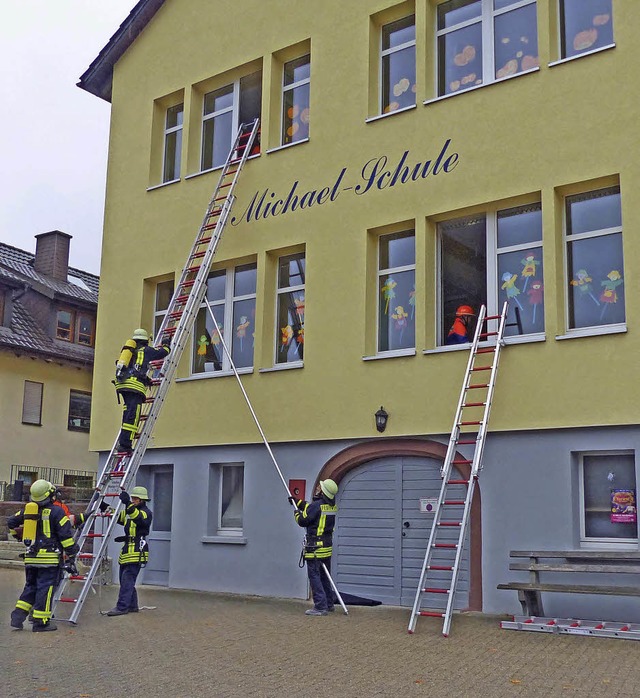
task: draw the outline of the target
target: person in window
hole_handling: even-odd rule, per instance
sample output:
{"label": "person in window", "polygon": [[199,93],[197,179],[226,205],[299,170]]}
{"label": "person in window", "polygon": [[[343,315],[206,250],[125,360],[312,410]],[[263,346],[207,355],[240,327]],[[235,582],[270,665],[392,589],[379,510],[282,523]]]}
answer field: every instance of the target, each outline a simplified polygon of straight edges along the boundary
{"label": "person in window", "polygon": [[124,543],[119,556],[119,573],[120,589],[117,603],[115,607],[107,612],[106,616],[117,616],[138,612],[138,599],[135,585],[140,570],[148,563],[149,553],[146,537],[149,533],[153,514],[146,504],[150,500],[146,487],[137,486],[132,489],[130,496],[124,489],[118,496],[125,507],[118,514],[117,523],[124,526],[124,536],[115,537],[114,541]]}
{"label": "person in window", "polygon": [[142,405],[146,399],[147,389],[151,384],[151,380],[147,375],[149,368],[149,362],[164,359],[170,352],[171,337],[167,335],[163,337],[161,347],[149,347],[149,336],[146,330],[139,328],[134,331],[132,337],[123,348],[121,355],[116,364],[116,378],[114,382],[118,398],[122,397],[124,402],[123,409],[122,425],[117,446],[117,451],[125,453],[131,453],[133,446],[132,441],[138,430]]}
{"label": "person in window", "polygon": [[469,336],[469,330],[470,318],[475,316],[473,309],[467,305],[462,305],[457,308],[454,322],[448,334],[445,344],[450,345],[469,343],[471,340]]}
{"label": "person in window", "polygon": [[334,611],[334,592],[328,577],[323,568],[323,564],[329,573],[331,568],[332,538],[337,510],[335,503],[335,497],[338,491],[338,486],[333,479],[327,479],[318,483],[311,503],[289,497],[290,502],[296,507],[294,517],[298,525],[307,529],[302,557],[306,565],[314,603],[313,608],[306,610],[305,615],[324,616]]}

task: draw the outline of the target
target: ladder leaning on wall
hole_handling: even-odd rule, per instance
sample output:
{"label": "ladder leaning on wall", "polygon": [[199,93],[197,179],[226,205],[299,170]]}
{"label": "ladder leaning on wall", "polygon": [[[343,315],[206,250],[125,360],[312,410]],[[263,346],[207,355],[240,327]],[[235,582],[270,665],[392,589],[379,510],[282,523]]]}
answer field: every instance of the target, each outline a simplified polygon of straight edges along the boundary
{"label": "ladder leaning on wall", "polygon": [[[65,573],[53,599],[53,610],[60,601],[70,603],[72,610],[70,616],[65,618],[56,613],[56,619],[76,623],[83,605],[106,556],[110,539],[122,507],[119,497],[120,492],[133,484],[180,359],[191,333],[200,306],[206,293],[208,276],[216,250],[235,199],[234,190],[241,171],[254,146],[259,129],[259,119],[240,126],[207,209],[202,223],[156,337],[156,344],[160,344],[162,337],[172,337],[171,353],[163,360],[151,362],[148,377],[152,380],[149,393],[143,405],[138,432],[134,436],[135,441],[132,453],[118,451],[116,439],[99,478],[97,486],[88,508],[89,513],[77,541],[81,551],[77,557],[90,568],[83,574]],[[93,552],[83,552],[83,545],[93,539]],[[99,507],[104,502],[110,505],[112,512],[101,513]],[[68,595],[74,587],[80,587],[77,596]],[[93,530],[96,523],[100,523],[100,531]]]}
{"label": "ladder leaning on wall", "polygon": [[[500,353],[502,347],[508,306],[505,301],[500,315],[487,316],[485,306],[481,306],[447,451],[441,471],[442,482],[426,552],[408,628],[408,633],[413,633],[419,616],[444,618],[442,634],[447,637],[449,633],[456,589],[476,482],[482,466],[482,460]],[[446,596],[446,610],[422,610],[426,595],[441,595]],[[452,468],[459,465],[469,467],[468,479],[452,478]],[[473,446],[473,457],[460,458],[457,453],[459,445]],[[480,342],[495,337],[495,344],[480,347]],[[455,490],[466,485],[466,496],[462,499]],[[498,328],[489,332],[489,323]],[[483,413],[478,416],[478,409]]]}

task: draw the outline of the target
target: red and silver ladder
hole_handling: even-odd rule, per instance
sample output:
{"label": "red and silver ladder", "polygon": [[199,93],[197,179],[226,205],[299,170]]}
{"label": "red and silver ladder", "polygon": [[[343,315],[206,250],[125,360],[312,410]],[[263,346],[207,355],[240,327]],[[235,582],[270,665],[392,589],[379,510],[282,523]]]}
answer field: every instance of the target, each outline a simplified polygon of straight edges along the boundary
{"label": "red and silver ladder", "polygon": [[[413,633],[419,616],[444,618],[442,634],[447,637],[449,633],[456,589],[476,482],[482,466],[482,461],[500,353],[502,347],[508,306],[505,301],[500,315],[487,316],[485,305],[480,310],[461,392],[446,455],[441,470],[442,483],[436,507],[428,544],[408,628],[408,633]],[[468,466],[469,478],[451,477],[454,466]],[[473,447],[473,455],[461,458],[458,454],[458,446]],[[433,601],[441,596],[446,599],[446,610],[431,610],[439,605]],[[431,602],[431,609],[424,610],[426,600]],[[466,495],[461,494],[466,486]]]}
{"label": "red and silver ladder", "polygon": [[626,623],[610,621],[602,621],[525,616],[514,616],[512,621],[501,621],[500,627],[504,629],[523,630],[538,632],[616,638],[625,639],[640,640],[640,623]]}
{"label": "red and silver ladder", "polygon": [[[66,573],[54,596],[53,609],[60,602],[68,602],[72,609],[69,617],[65,618],[56,613],[56,619],[76,623],[83,605],[106,556],[110,539],[122,507],[119,497],[120,492],[133,484],[180,359],[189,340],[198,311],[207,291],[207,280],[216,250],[235,200],[234,190],[241,171],[247,159],[251,155],[259,129],[259,119],[240,126],[205,214],[194,244],[190,252],[155,340],[155,345],[160,346],[163,337],[172,336],[171,353],[163,360],[151,362],[148,377],[152,380],[149,392],[142,407],[138,432],[134,436],[134,446],[131,453],[118,451],[116,439],[102,471],[88,509],[90,513],[77,539],[80,550],[78,559],[89,566],[88,572],[78,575]],[[112,512],[100,513],[99,507],[105,501],[110,507]],[[91,543],[93,538],[93,552],[84,552],[85,543]],[[74,586],[79,586],[79,594],[71,594]]]}

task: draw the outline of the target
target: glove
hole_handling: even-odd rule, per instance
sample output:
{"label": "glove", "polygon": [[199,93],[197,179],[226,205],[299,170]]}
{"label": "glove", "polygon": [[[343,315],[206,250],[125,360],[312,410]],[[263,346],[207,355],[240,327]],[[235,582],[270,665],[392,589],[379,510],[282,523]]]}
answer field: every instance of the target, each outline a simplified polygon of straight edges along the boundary
{"label": "glove", "polygon": [[73,545],[69,547],[64,550],[65,555],[70,559],[75,559],[75,557],[79,552],[79,547],[75,542]]}
{"label": "glove", "polygon": [[120,492],[119,497],[120,501],[125,505],[129,505],[131,501],[130,495],[124,490]]}
{"label": "glove", "polygon": [[162,345],[169,347],[171,346],[172,336],[167,334],[162,337],[162,342],[161,340]]}
{"label": "glove", "polygon": [[288,501],[292,506],[296,507],[296,502],[294,498],[295,497],[290,496],[288,497]]}
{"label": "glove", "polygon": [[99,504],[99,508],[100,512],[104,513],[109,510],[109,506],[103,498],[103,501]]}
{"label": "glove", "polygon": [[75,561],[75,557],[70,557],[64,562],[63,569],[71,575],[77,576],[79,573]]}

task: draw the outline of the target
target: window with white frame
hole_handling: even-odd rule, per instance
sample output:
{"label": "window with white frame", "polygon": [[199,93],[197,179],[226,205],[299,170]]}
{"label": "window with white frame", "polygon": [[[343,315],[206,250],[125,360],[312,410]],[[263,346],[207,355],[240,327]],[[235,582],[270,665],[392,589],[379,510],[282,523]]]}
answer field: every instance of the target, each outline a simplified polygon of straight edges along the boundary
{"label": "window with white frame", "polygon": [[253,367],[255,324],[257,266],[254,262],[211,272],[208,277],[206,299],[209,306],[203,302],[196,319],[194,334],[192,364],[192,373],[197,374],[209,372],[231,371],[231,364],[224,351],[221,341],[211,314],[213,314],[237,369]]}
{"label": "window with white frame", "polygon": [[[448,333],[455,320],[457,308],[462,305],[470,305],[476,314],[484,303],[489,314],[497,314],[506,300],[509,304],[505,335],[544,333],[544,298],[542,236],[542,215],[540,202],[510,208],[489,210],[483,213],[438,223],[438,235],[440,251],[440,323],[439,330],[440,344],[446,344]],[[473,337],[473,322],[468,329],[468,337]]]}
{"label": "window with white frame", "polygon": [[244,486],[244,464],[238,463],[210,464],[209,491],[209,508],[207,533],[211,535],[241,536],[243,532]]}
{"label": "window with white frame", "polygon": [[304,351],[305,293],[305,274],[306,270],[304,253],[299,253],[278,258],[277,300],[276,319],[277,323],[276,334],[276,364],[294,363],[303,361]]}
{"label": "window with white frame", "polygon": [[284,64],[283,75],[283,90],[282,141],[283,145],[297,142],[309,138],[310,74],[310,53]]}
{"label": "window with white frame", "polygon": [[74,390],[70,390],[69,408],[68,415],[68,430],[89,432],[90,428],[91,410],[91,393],[83,391]]}
{"label": "window with white frame", "polygon": [[465,90],[478,85],[488,83],[539,67],[536,6],[536,0],[449,0],[437,6],[437,39],[438,95],[441,96]]}
{"label": "window with white frame", "polygon": [[[203,113],[201,167],[203,171],[224,165],[240,125],[252,122],[261,115],[262,71],[257,71],[230,84],[205,94],[203,101]],[[259,144],[256,140],[252,153],[259,152]]]}
{"label": "window with white frame", "polygon": [[415,14],[384,25],[381,30],[381,113],[388,113],[416,104],[416,45]]}
{"label": "window with white frame", "polygon": [[413,230],[380,236],[378,244],[378,280],[377,284],[378,322],[378,352],[390,351],[415,347],[415,234]]}
{"label": "window with white frame", "polygon": [[178,104],[167,109],[165,118],[164,139],[163,178],[163,183],[167,182],[174,181],[180,178],[180,167],[181,159],[184,104]]}
{"label": "window with white frame", "polygon": [[579,461],[580,506],[581,514],[581,542],[586,543],[623,543],[638,544],[635,462],[634,453],[611,452],[611,453],[580,454]]}
{"label": "window with white frame", "polygon": [[22,417],[22,424],[42,425],[42,421],[43,383],[26,380],[24,382]]}
{"label": "window with white frame", "polygon": [[159,331],[171,301],[174,291],[174,280],[167,280],[156,285],[155,301],[154,308],[154,336],[158,336]]}
{"label": "window with white frame", "polygon": [[565,202],[565,238],[568,282],[568,328],[572,330],[590,327],[625,323],[625,301],[620,187],[613,187],[566,197]]}
{"label": "window with white frame", "polygon": [[608,46],[613,45],[612,0],[559,0],[559,13],[561,53],[561,58],[567,58]]}

